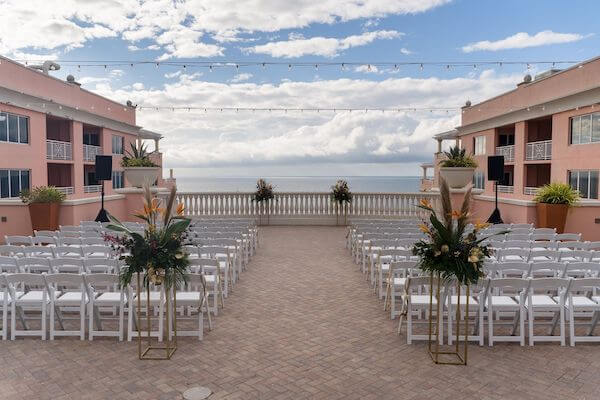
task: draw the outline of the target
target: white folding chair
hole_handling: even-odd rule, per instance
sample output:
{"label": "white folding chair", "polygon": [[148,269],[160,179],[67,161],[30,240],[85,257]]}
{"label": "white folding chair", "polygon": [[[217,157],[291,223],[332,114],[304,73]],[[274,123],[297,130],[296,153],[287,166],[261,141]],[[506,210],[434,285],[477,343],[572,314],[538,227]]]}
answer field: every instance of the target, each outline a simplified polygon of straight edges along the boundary
{"label": "white folding chair", "polygon": [[544,250],[532,249],[529,254],[529,258],[528,261],[533,262],[542,262],[559,261],[559,254],[558,250],[547,250],[549,249]]}
{"label": "white folding chair", "polygon": [[31,246],[24,246],[22,250],[23,257],[28,258],[28,257],[45,258],[53,258],[54,256],[53,247],[47,246],[33,245]]}
{"label": "white folding chair", "polygon": [[65,273],[80,274],[84,272],[84,264],[83,259],[71,258],[58,258],[54,259],[50,259],[51,266],[54,273]]}
{"label": "white folding chair", "polygon": [[83,261],[86,273],[96,273],[115,274],[119,274],[120,266],[118,260],[114,259],[102,258],[87,258]]}
{"label": "white folding chair", "polygon": [[[123,340],[124,330],[124,312],[127,305],[127,297],[124,289],[119,287],[119,277],[117,274],[97,273],[84,274],[84,281],[86,285],[89,300],[88,305],[88,337],[91,342],[95,336],[101,336],[118,337],[119,342]],[[102,317],[102,309],[114,309],[115,307],[119,310],[117,330],[108,330],[103,328]]]}
{"label": "white folding chair", "polygon": [[[565,298],[569,286],[570,280],[563,278],[538,278],[530,280],[528,299],[528,307],[529,346],[533,346],[536,341],[559,341],[563,347],[565,344],[565,326],[564,322]],[[550,324],[549,335],[537,335],[534,330],[535,318],[536,313],[544,315],[552,315],[552,320],[546,324]],[[560,336],[556,336],[552,335],[556,323],[558,323],[560,331]],[[559,294],[556,297],[555,293]]]}
{"label": "white folding chair", "polygon": [[0,245],[0,255],[3,256],[14,256],[21,257],[23,256],[22,251],[24,247],[25,246],[9,245]]}
{"label": "white folding chair", "polygon": [[529,277],[534,278],[550,278],[552,277],[563,278],[565,274],[566,267],[566,263],[559,262],[553,261],[545,261],[543,262],[531,262],[531,267]]}
{"label": "white folding chair", "polygon": [[[526,303],[527,293],[529,286],[529,279],[514,278],[500,278],[496,279],[490,279],[487,300],[488,338],[489,346],[493,346],[493,343],[497,341],[515,341],[519,342],[521,346],[525,346],[525,335]],[[507,324],[499,318],[494,323],[494,313],[515,313],[513,320],[509,323],[512,325],[512,331],[510,335],[498,335],[494,334],[494,324]],[[515,334],[518,325],[519,336]],[[513,292],[512,296],[509,292]]]}
{"label": "white folding chair", "polygon": [[[474,318],[471,327],[473,328],[471,334],[467,333],[468,341],[477,341],[481,347],[484,345],[484,322],[485,304],[489,283],[489,279],[485,280],[480,280],[477,284],[471,285],[469,296],[466,295],[466,286],[461,286],[460,297],[456,291],[456,285],[447,286],[446,289],[450,292],[445,295],[445,303],[447,311],[448,345],[452,345],[456,338],[453,333],[455,321],[457,315],[462,319],[466,319],[467,299],[469,300],[468,308],[470,316]],[[465,335],[459,332],[458,341],[465,341]],[[457,312],[460,307],[460,313]]]}
{"label": "white folding chair", "polygon": [[[79,336],[81,341],[85,339],[85,312],[88,299],[82,275],[78,273],[74,274],[70,273],[56,273],[54,274],[44,275],[48,290],[50,301],[50,340],[54,340],[54,336]],[[78,309],[79,313],[79,330],[69,330],[65,329],[65,319],[62,308],[67,308],[71,312]],[[56,330],[55,321],[57,317],[61,330]]]}
{"label": "white folding chair", "polygon": [[16,257],[4,256],[0,256],[0,273],[16,273],[20,272],[17,262],[17,258]]}
{"label": "white folding chair", "polygon": [[[572,279],[567,296],[566,305],[569,323],[570,345],[574,347],[577,342],[596,342],[600,341],[600,336],[593,334],[600,316],[600,296],[596,295],[600,290],[600,278],[595,277],[591,278]],[[575,329],[575,317],[584,318],[589,318],[589,327],[585,335],[578,335]]]}
{"label": "white folding chair", "polygon": [[81,247],[83,254],[85,258],[101,258],[106,259],[111,258],[111,247],[104,245],[91,245],[87,246],[83,245]]}
{"label": "white folding chair", "polygon": [[7,245],[20,245],[29,246],[33,244],[30,236],[14,235],[5,235],[5,241]]}
{"label": "white folding chair", "polygon": [[79,259],[83,258],[83,253],[81,247],[77,246],[60,246],[52,247],[54,258],[70,258]]}
{"label": "white folding chair", "polygon": [[201,258],[197,259],[190,259],[189,269],[195,274],[203,275],[206,286],[206,294],[208,301],[212,296],[212,305],[211,307],[210,302],[207,304],[208,310],[216,316],[218,315],[219,304],[218,303],[220,299],[221,303],[221,306],[224,307],[224,301],[223,284],[221,278],[221,271],[220,273],[221,265],[217,259]]}
{"label": "white folding chair", "polygon": [[176,332],[178,336],[197,336],[199,341],[203,339],[204,323],[204,319],[205,311],[208,319],[209,330],[212,330],[212,322],[208,306],[207,290],[206,287],[205,276],[201,274],[187,274],[187,283],[189,290],[179,291],[177,293],[177,306],[187,307],[191,316],[193,310],[197,311],[198,325],[198,330],[184,330],[180,329]]}
{"label": "white folding chair", "polygon": [[593,251],[583,250],[573,250],[569,251],[559,251],[559,257],[558,261],[565,262],[587,262],[591,261],[593,255]]}
{"label": "white folding chair", "polygon": [[498,251],[497,258],[498,262],[506,262],[515,261],[524,262],[528,261],[529,257],[530,249],[502,249]]}
{"label": "white folding chair", "polygon": [[39,273],[44,272],[48,273],[52,271],[52,268],[50,264],[50,259],[44,258],[29,257],[27,258],[21,258],[17,259],[17,263],[21,271],[25,273]]}
{"label": "white folding chair", "polygon": [[495,269],[498,278],[527,278],[530,272],[531,268],[531,263],[527,262],[519,261],[511,261],[509,262],[499,262],[494,264]]}
{"label": "white folding chair", "polygon": [[[4,275],[5,281],[8,288],[8,293],[12,300],[10,303],[11,325],[11,340],[15,340],[16,336],[40,336],[42,340],[46,340],[47,311],[49,303],[48,293],[46,283],[43,274],[18,273],[16,274]],[[39,311],[41,315],[40,320],[40,330],[28,329],[25,311]],[[19,315],[23,329],[17,329],[17,315]]]}
{"label": "white folding chair", "polygon": [[389,261],[387,275],[385,279],[385,287],[384,310],[387,310],[388,305],[390,309],[390,318],[394,320],[396,316],[401,314],[401,310],[398,309],[397,304],[397,296],[401,299],[404,292],[404,288],[407,278],[416,267],[418,262],[415,260],[403,260],[399,261]]}
{"label": "white folding chair", "polygon": [[555,235],[555,239],[557,241],[577,241],[577,242],[581,240],[582,234],[580,233],[563,233]]}
{"label": "white folding chair", "polygon": [[[147,318],[151,318],[154,310],[158,309],[158,328],[154,330],[151,326],[150,337],[157,337],[162,343],[163,337],[164,322],[163,320],[165,300],[165,294],[163,285],[156,287],[151,284],[149,294],[145,287],[140,288],[139,302],[141,307],[141,313],[146,314]],[[145,320],[140,328],[137,323],[137,316],[138,296],[136,291],[137,283],[136,277],[134,276],[128,288],[128,293],[127,297],[128,301],[128,336],[127,340],[131,341],[133,337],[141,333],[147,336],[148,332],[138,332],[146,327]],[[148,315],[148,306],[151,312]],[[140,319],[143,320],[140,315]]]}
{"label": "white folding chair", "polygon": [[[410,277],[406,280],[402,311],[400,315],[398,327],[398,334],[400,334],[403,320],[406,316],[406,330],[407,344],[412,344],[412,340],[429,340],[429,334],[413,334],[413,323],[418,323],[427,324],[429,321],[413,321],[414,316],[429,314],[430,304],[434,313],[436,313],[438,301],[440,302],[444,300],[436,297],[437,288],[435,279],[433,287],[431,285],[431,278],[427,276]],[[438,341],[443,344],[443,312],[442,315],[437,315],[437,323]],[[430,291],[434,293],[430,299]]]}
{"label": "white folding chair", "polygon": [[57,243],[56,244],[57,241],[55,237],[49,236],[45,236],[37,235],[32,237],[31,238],[31,243],[34,245],[42,246],[51,245],[56,245]]}

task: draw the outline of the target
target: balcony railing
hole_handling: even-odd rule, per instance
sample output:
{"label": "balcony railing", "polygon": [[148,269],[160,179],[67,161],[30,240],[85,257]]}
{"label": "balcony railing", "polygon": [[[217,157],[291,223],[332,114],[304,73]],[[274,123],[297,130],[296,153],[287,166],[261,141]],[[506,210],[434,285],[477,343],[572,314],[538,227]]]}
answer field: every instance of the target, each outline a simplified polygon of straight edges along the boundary
{"label": "balcony railing", "polygon": [[74,187],[56,187],[57,190],[64,193],[65,195],[69,195],[74,193]]}
{"label": "balcony railing", "polygon": [[525,195],[536,195],[539,188],[537,187],[525,187],[523,191]]}
{"label": "balcony railing", "polygon": [[101,192],[102,186],[103,185],[87,185],[85,186],[84,187],[84,193],[92,193]]}
{"label": "balcony railing", "polygon": [[[268,214],[272,216],[291,217],[335,217],[337,212],[336,204],[331,201],[330,193],[294,193],[288,192],[276,193],[274,199],[267,204],[253,201],[254,193],[205,193],[177,192],[177,202],[184,203],[187,216],[256,216]],[[353,193],[353,198],[347,213],[348,217],[363,216],[396,216],[400,217],[421,216],[426,214],[423,210],[417,207],[422,198],[430,201],[435,209],[439,208],[439,194],[428,192],[422,193]]]}
{"label": "balcony railing", "polygon": [[46,140],[47,144],[47,160],[72,160],[72,145],[70,142],[66,142],[53,140]]}
{"label": "balcony railing", "polygon": [[83,157],[84,161],[94,162],[95,160],[96,155],[102,155],[102,148],[99,146],[83,144]]}
{"label": "balcony railing", "polygon": [[547,140],[541,141],[527,143],[526,150],[526,160],[550,160],[552,157],[552,140]]}
{"label": "balcony railing", "polygon": [[500,155],[504,156],[504,161],[507,162],[514,162],[514,145],[508,145],[506,146],[502,146],[496,147],[496,155],[500,156]]}
{"label": "balcony railing", "polygon": [[513,193],[514,191],[514,186],[500,185],[499,184],[497,188],[499,193]]}

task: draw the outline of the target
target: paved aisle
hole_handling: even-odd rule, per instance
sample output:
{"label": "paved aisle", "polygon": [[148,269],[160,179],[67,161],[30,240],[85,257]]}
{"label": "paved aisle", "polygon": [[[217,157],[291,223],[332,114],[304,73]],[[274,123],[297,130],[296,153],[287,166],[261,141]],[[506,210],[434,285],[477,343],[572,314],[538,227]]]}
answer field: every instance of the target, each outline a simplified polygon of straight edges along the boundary
{"label": "paved aisle", "polygon": [[579,345],[574,349],[553,345],[537,345],[532,349],[508,345],[481,348],[470,346],[469,367],[433,366],[422,345],[406,346],[404,336],[395,336],[396,322],[389,321],[344,248],[344,229],[327,227],[270,227],[262,229],[262,243],[248,270],[226,304],[225,312],[216,319],[216,330],[207,334],[203,343],[190,339],[181,340],[173,360],[159,362],[137,361],[135,343],[117,343],[113,340],[100,340],[89,343],[70,338],[45,343],[34,339],[0,342],[0,398],[105,399],[178,399],[182,391],[191,386],[207,385],[216,393],[210,399],[383,399],[483,399],[597,399],[599,391],[597,373],[600,368],[600,345]]}

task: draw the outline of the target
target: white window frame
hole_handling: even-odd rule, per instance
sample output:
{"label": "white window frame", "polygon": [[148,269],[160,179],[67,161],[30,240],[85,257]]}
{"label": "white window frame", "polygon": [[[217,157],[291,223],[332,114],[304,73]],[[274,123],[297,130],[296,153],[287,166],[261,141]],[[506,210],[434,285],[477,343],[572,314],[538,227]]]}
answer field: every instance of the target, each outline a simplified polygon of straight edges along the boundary
{"label": "white window frame", "polygon": [[[125,188],[124,187],[124,172],[122,171],[113,171],[112,174],[112,185],[113,189]],[[120,185],[115,186],[115,180],[117,180]]]}
{"label": "white window frame", "polygon": [[[587,114],[579,115],[571,117],[569,121],[569,144],[572,145],[585,144],[596,143],[600,143],[600,136],[599,134],[594,141],[594,119],[600,119],[600,113],[589,113]],[[582,142],[583,133],[581,129],[583,119],[590,119],[589,128],[589,141]],[[574,140],[574,125],[578,125],[579,127],[577,138],[578,139]],[[598,123],[599,127],[600,129],[600,123]]]}
{"label": "white window frame", "polygon": [[474,175],[473,176],[473,188],[480,189],[485,189],[485,175],[484,171],[475,171]]}
{"label": "white window frame", "polygon": [[[30,131],[29,117],[8,112],[0,111],[0,118],[5,118],[4,120],[6,127],[6,140],[0,139],[0,143],[23,144],[29,144],[30,138]],[[17,118],[17,137],[18,141],[16,142],[10,141],[9,122],[9,117],[11,116]],[[25,118],[27,130],[27,141],[22,141],[21,136],[21,120]]]}
{"label": "white window frame", "polygon": [[[8,171],[8,193],[9,193],[8,197],[0,197],[1,199],[11,199],[19,197],[20,192],[26,189],[31,189],[32,174],[31,169],[26,169],[4,168],[0,168],[0,171]],[[11,172],[18,172],[19,182],[19,193],[12,193],[11,182]],[[23,187],[22,176],[22,172],[28,172],[29,178],[29,186],[26,188]],[[0,180],[0,196],[1,196],[2,189],[1,184],[2,184]]]}
{"label": "white window frame", "polygon": [[[124,146],[125,140],[124,142],[124,137],[119,135],[112,135],[111,144],[112,150],[112,154],[117,155],[123,155],[124,153]],[[115,145],[115,140],[116,138],[120,139],[120,152],[116,152]]]}
{"label": "white window frame", "polygon": [[481,136],[476,136],[474,139],[474,155],[485,155],[486,153],[486,136],[484,135],[479,135]]}
{"label": "white window frame", "polygon": [[[575,190],[577,190],[581,196],[580,187],[580,178],[582,174],[587,174],[587,196],[581,198],[588,199],[597,199],[598,197],[590,197],[591,191],[592,186],[591,173],[594,172],[598,173],[599,182],[600,180],[600,171],[596,170],[569,170],[567,177],[567,183],[571,186],[571,176],[576,173],[576,186]],[[598,186],[595,191],[598,196]]]}

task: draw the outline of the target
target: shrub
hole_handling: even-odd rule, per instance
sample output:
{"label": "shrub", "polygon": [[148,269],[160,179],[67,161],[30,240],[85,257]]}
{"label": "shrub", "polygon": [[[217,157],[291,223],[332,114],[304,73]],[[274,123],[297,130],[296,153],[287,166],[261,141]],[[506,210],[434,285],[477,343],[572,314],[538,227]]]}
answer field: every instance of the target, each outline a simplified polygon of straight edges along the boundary
{"label": "shrub", "polygon": [[558,183],[556,182],[545,185],[538,189],[537,193],[534,199],[534,202],[552,204],[566,204],[572,207],[579,199],[579,193],[575,190],[572,189],[570,185],[563,183]]}
{"label": "shrub", "polygon": [[477,162],[470,156],[466,154],[466,149],[462,149],[457,146],[450,148],[450,151],[444,153],[447,159],[441,161],[441,167],[458,167],[477,168]]}
{"label": "shrub", "polygon": [[131,142],[131,151],[125,151],[125,154],[122,159],[121,164],[122,167],[157,167],[159,166],[149,159],[149,155],[144,144],[140,144],[138,148]]}
{"label": "shrub", "polygon": [[63,192],[59,191],[56,187],[50,186],[43,186],[39,187],[35,187],[30,190],[25,190],[21,192],[19,196],[23,202],[27,204],[38,203],[60,203],[65,200],[66,196]]}

